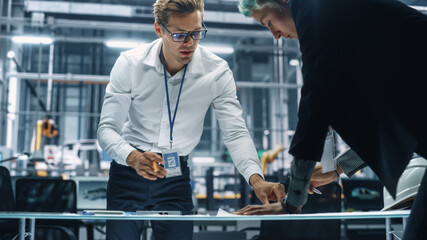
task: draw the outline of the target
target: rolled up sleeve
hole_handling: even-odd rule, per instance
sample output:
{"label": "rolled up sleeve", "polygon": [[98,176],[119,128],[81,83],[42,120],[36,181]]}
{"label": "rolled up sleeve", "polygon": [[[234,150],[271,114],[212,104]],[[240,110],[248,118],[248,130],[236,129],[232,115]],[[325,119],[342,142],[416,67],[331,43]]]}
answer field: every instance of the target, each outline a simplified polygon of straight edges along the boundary
{"label": "rolled up sleeve", "polygon": [[257,152],[252,139],[249,134],[248,130],[242,116],[242,109],[236,95],[236,88],[233,76],[231,70],[229,68],[221,75],[216,85],[216,96],[212,105],[221,130],[223,134],[223,140],[230,153],[232,159],[236,167],[248,183],[250,178],[253,174],[258,174],[263,177],[260,161],[258,158]]}
{"label": "rolled up sleeve", "polygon": [[128,114],[129,108],[131,104],[131,78],[130,74],[131,70],[126,58],[122,55],[117,60],[110,74],[110,83],[107,85],[97,133],[98,140],[100,145],[107,153],[111,157],[117,162],[126,166],[126,160],[128,156],[134,149],[121,135],[122,128]]}
{"label": "rolled up sleeve", "polygon": [[353,176],[357,171],[367,166],[367,165],[359,156],[356,152],[351,149],[348,149],[347,151],[340,155],[335,159],[336,164],[338,165],[349,178]]}

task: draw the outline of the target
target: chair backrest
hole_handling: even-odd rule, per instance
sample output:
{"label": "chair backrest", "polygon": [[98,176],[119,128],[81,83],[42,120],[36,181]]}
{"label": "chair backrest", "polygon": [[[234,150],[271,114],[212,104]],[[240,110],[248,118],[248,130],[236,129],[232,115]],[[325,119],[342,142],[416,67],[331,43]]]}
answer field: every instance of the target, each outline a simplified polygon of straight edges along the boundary
{"label": "chair backrest", "polygon": [[[3,166],[0,166],[0,211],[15,211],[16,209],[15,201],[13,191],[10,174],[7,168]],[[12,239],[18,231],[18,220],[14,219],[13,220],[7,219],[0,219],[0,239]]]}
{"label": "chair backrest", "polygon": [[15,201],[13,192],[10,174],[7,168],[3,166],[0,166],[0,194],[1,198],[0,203],[0,211],[15,211],[16,209]]}
{"label": "chair backrest", "polygon": [[17,211],[44,212],[69,212],[73,213],[77,212],[76,205],[76,200],[77,196],[76,191],[76,185],[74,181],[70,180],[63,180],[59,178],[20,178],[15,182],[16,201]]}
{"label": "chair backrest", "polygon": [[[287,220],[282,221],[262,221],[261,226],[259,240],[287,239],[298,240],[302,239],[309,240],[325,240],[340,239],[340,220],[297,220],[293,221]],[[329,184],[318,188],[322,193],[321,195],[315,194],[309,195],[306,205],[303,208],[302,213],[341,212],[341,189],[338,183],[333,182]]]}

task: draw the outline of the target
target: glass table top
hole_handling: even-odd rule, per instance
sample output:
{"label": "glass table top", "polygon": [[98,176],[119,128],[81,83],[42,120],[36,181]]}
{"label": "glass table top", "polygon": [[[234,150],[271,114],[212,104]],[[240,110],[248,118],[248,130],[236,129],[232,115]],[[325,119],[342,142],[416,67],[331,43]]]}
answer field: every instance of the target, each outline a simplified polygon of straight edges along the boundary
{"label": "glass table top", "polygon": [[409,217],[410,210],[397,210],[393,211],[382,211],[360,212],[346,212],[326,213],[304,214],[297,214],[291,215],[287,214],[279,215],[255,215],[251,216],[235,215],[230,214],[228,215],[171,215],[147,214],[136,215],[135,212],[125,212],[118,214],[110,214],[107,212],[100,214],[88,215],[80,213],[53,213],[31,212],[0,212],[0,218],[7,218],[20,219],[24,218],[31,219],[64,219],[101,220],[158,220],[195,221],[247,221],[270,220],[310,220],[343,219],[375,219],[398,218],[404,218]]}

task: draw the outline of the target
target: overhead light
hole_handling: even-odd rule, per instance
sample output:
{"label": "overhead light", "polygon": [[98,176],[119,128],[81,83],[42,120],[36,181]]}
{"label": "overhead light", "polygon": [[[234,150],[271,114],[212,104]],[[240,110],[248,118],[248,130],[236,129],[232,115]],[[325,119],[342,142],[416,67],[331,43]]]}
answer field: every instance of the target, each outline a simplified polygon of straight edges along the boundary
{"label": "overhead light", "polygon": [[296,66],[294,67],[299,66],[299,60],[295,59],[293,59],[289,61],[289,64],[292,66]]}
{"label": "overhead light", "polygon": [[110,41],[106,41],[105,44],[106,46],[114,48],[134,48],[139,46],[143,44],[145,44],[144,43],[136,41],[120,40],[108,40]]}
{"label": "overhead light", "polygon": [[14,51],[8,51],[7,56],[8,58],[12,59],[16,56],[15,55]]}
{"label": "overhead light", "polygon": [[16,43],[33,44],[51,44],[53,41],[53,39],[49,37],[45,37],[27,36],[14,36],[13,38],[12,36],[12,41]]}
{"label": "overhead light", "polygon": [[234,53],[234,48],[230,46],[222,45],[201,45],[205,48],[209,50],[214,53],[219,54],[230,54]]}

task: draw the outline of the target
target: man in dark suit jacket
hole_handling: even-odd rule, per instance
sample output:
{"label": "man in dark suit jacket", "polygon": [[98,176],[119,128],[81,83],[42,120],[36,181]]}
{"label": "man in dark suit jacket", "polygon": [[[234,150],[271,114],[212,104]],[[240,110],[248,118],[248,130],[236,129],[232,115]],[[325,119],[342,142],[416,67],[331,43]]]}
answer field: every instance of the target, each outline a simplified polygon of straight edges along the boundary
{"label": "man in dark suit jacket", "polygon": [[[279,205],[249,208],[242,209],[241,213],[261,213],[278,211],[298,212],[306,200],[307,190],[315,162],[320,160],[328,126],[332,126],[346,142],[374,171],[391,194],[395,196],[397,182],[414,152],[427,158],[427,16],[399,2],[390,0],[241,0],[240,10],[244,15],[252,17],[270,30],[276,39],[281,37],[298,38],[302,55],[304,84],[302,88],[298,124],[289,152],[294,156],[291,169],[291,182],[287,192],[287,197],[282,201],[283,207]],[[424,176],[423,183],[412,211],[406,233],[407,239],[416,239],[408,236],[426,236],[427,210],[425,209],[427,185],[427,177]]]}

